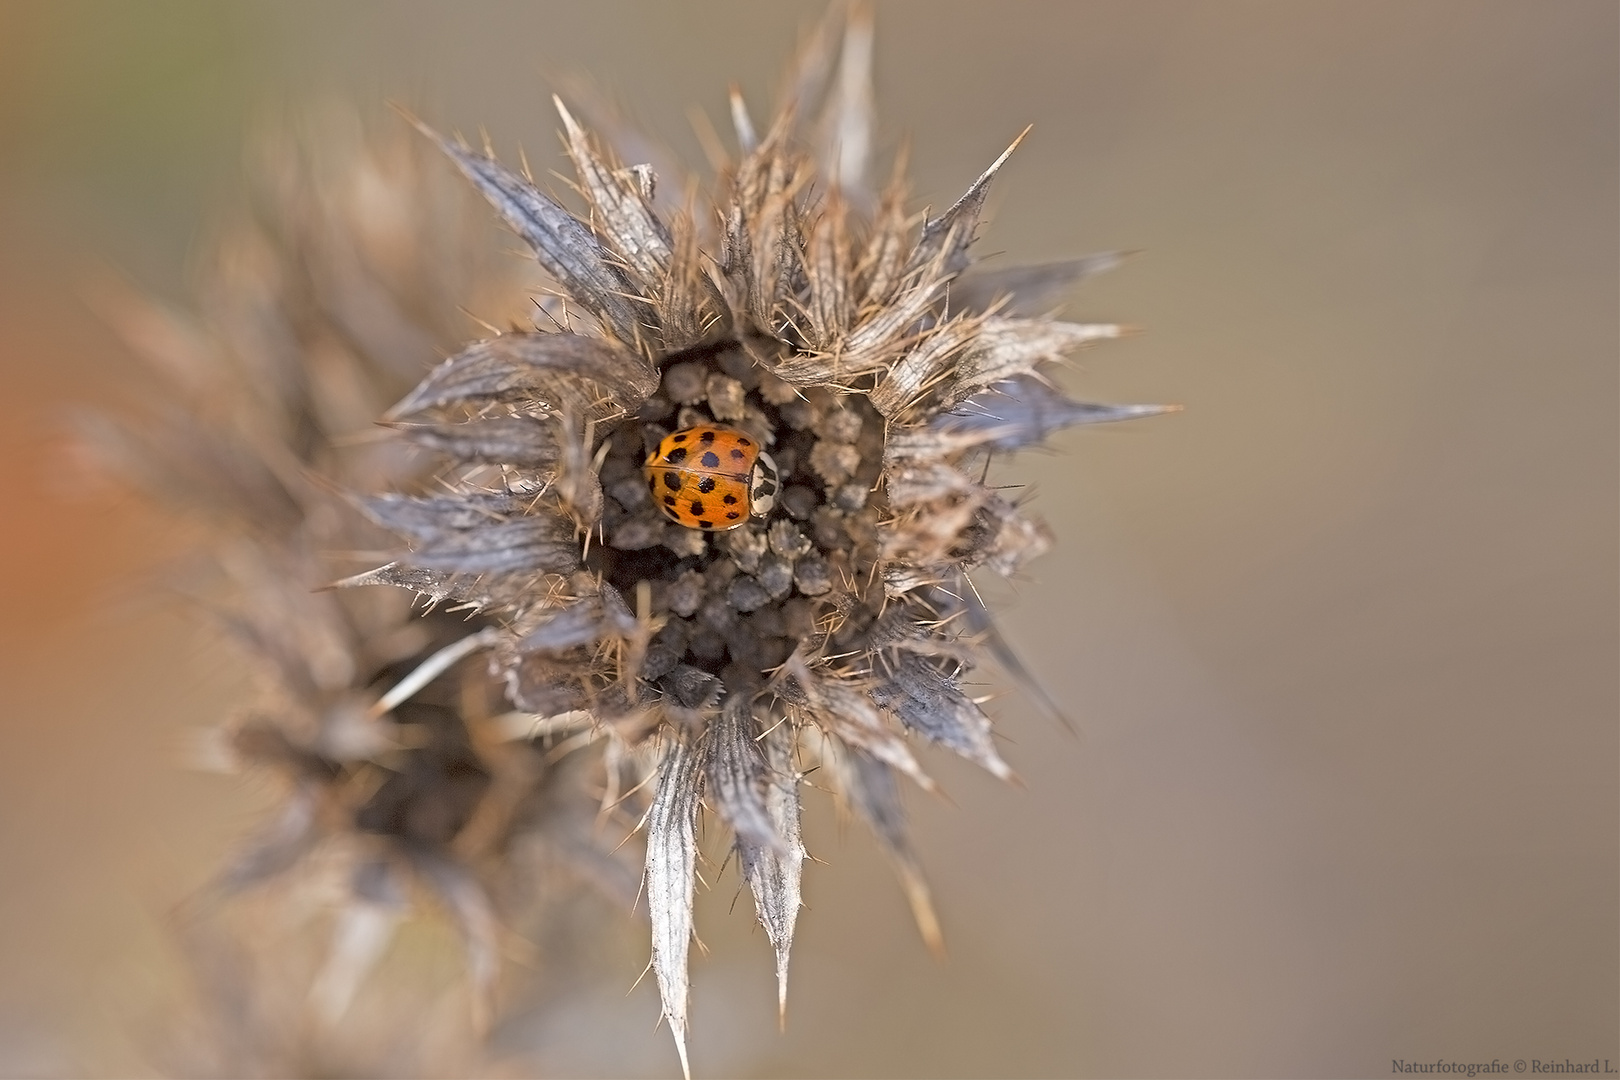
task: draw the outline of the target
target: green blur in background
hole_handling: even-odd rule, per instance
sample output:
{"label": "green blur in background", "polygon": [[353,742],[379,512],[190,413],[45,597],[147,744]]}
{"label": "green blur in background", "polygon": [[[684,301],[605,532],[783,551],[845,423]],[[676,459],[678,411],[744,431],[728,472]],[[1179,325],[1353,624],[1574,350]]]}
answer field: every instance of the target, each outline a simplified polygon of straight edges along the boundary
{"label": "green blur in background", "polygon": [[[866,836],[813,816],[808,870],[785,1036],[776,1034],[770,952],[730,867],[700,904],[692,1015],[694,1067],[702,1075],[1388,1076],[1393,1060],[1620,1060],[1620,824],[1617,578],[1620,9],[1611,3],[1432,3],[884,3],[878,6],[877,98],[884,151],[910,139],[917,206],[951,202],[1028,122],[1035,129],[997,181],[979,249],[1012,264],[1121,248],[1143,252],[1076,294],[1070,314],[1144,325],[1146,334],[1087,353],[1065,385],[1088,400],[1183,402],[1181,416],[1069,433],[1000,473],[1029,487],[1060,542],[1008,596],[1007,634],[1083,731],[1077,741],[1009,692],[992,703],[1022,790],[931,754],[948,799],[909,800],[951,955],[938,965],[918,941],[897,886]],[[140,372],[81,300],[85,280],[111,266],[168,299],[185,299],[187,254],[233,206],[246,130],[312,102],[347,101],[388,131],[395,101],[444,129],[487,130],[503,158],[525,149],[537,175],[563,169],[548,77],[583,73],[694,163],[703,161],[688,108],[720,118],[733,80],[761,113],[812,4],[46,3],[0,4],[0,506],[0,1076],[149,1073],[155,1028],[186,982],[170,941],[171,912],[254,821],[266,792],[183,770],[184,734],[239,702],[245,675],[216,636],[144,584],[185,537],[182,528],[83,474],[58,431],[65,409],[114,399]],[[671,1075],[677,1067],[649,984],[628,994],[646,954],[629,919],[625,948],[512,1013],[495,1040],[516,1070],[556,1075]]]}

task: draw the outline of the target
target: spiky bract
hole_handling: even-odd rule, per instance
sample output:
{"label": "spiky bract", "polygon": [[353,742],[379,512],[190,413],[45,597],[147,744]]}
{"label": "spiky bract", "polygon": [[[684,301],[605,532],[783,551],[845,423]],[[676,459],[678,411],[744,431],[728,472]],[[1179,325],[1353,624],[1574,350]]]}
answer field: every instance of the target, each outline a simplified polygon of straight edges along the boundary
{"label": "spiky bract", "polygon": [[[389,413],[392,425],[445,460],[430,493],[379,496],[366,503],[373,518],[410,540],[410,553],[347,584],[393,584],[476,608],[491,625],[490,661],[514,706],[542,717],[586,715],[610,752],[610,792],[650,782],[645,885],[653,927],[653,968],[683,1060],[698,815],[709,809],[732,828],[739,859],[785,980],[800,895],[799,775],[811,759],[829,765],[843,794],[896,859],[926,937],[939,933],[904,832],[895,774],[929,785],[905,738],[913,732],[1007,778],[986,714],[963,690],[963,678],[982,653],[1010,658],[967,577],[977,568],[1008,576],[1049,546],[1048,530],[975,476],[991,450],[1018,450],[1069,424],[1130,418],[1159,410],[1073,403],[1042,378],[1041,369],[1080,348],[1122,334],[1119,325],[1066,323],[1026,313],[1053,289],[1113,263],[1112,255],[997,274],[976,269],[970,252],[988,189],[1011,147],[944,214],[912,216],[900,164],[880,193],[868,189],[870,23],[858,16],[844,27],[841,71],[824,39],[808,50],[771,125],[759,136],[739,96],[732,99],[738,156],[723,167],[711,202],[662,202],[650,167],[622,161],[557,102],[578,185],[573,211],[488,153],[429,133],[533,253],[553,284],[534,326],[475,343],[439,365]],[[717,422],[745,431],[773,453],[784,485],[771,518],[714,536],[671,522],[650,501],[640,463],[672,430]]]}

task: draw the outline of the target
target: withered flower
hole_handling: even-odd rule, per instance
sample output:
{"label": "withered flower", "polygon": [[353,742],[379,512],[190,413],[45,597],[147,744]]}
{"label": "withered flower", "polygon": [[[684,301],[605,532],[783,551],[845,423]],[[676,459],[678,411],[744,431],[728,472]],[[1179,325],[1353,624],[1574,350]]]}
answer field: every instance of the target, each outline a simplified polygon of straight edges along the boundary
{"label": "withered flower", "polygon": [[[880,192],[869,189],[871,18],[859,12],[806,49],[770,125],[757,129],[740,95],[731,96],[737,156],[723,165],[711,201],[661,202],[656,176],[613,130],[595,138],[557,101],[578,185],[574,211],[488,152],[432,136],[536,258],[552,284],[533,326],[477,341],[437,366],[387,414],[387,423],[443,461],[430,483],[365,500],[371,518],[408,540],[409,553],[344,585],[394,585],[480,616],[465,645],[483,650],[510,703],[546,732],[572,732],[602,748],[606,808],[645,801],[645,891],[651,917],[653,969],[684,1068],[689,956],[700,815],[712,810],[726,825],[775,954],[782,1002],[801,893],[800,778],[816,762],[893,857],[925,938],[939,939],[925,886],[907,842],[897,785],[900,774],[930,788],[906,737],[916,733],[1007,779],[988,717],[962,687],[967,671],[987,655],[1027,683],[968,578],[977,569],[1009,576],[1049,546],[1048,529],[978,478],[990,453],[1030,447],[1063,426],[1144,416],[1162,408],[1071,402],[1042,373],[1073,351],[1123,334],[1120,325],[1058,321],[1032,312],[1062,286],[1117,261],[1110,254],[1032,269],[981,270],[970,253],[988,189],[1011,146],[941,215],[912,214],[900,159]],[[720,530],[700,503],[670,516],[645,467],[689,464],[657,448],[672,434],[718,426],[769,451],[781,481],[768,514]]]}
{"label": "withered flower", "polygon": [[[185,910],[179,933],[210,993],[203,1005],[213,1019],[164,1052],[202,1075],[242,1072],[287,1075],[361,1067],[396,1073],[413,1065],[379,1040],[377,1061],[357,1063],[354,1041],[327,1037],[417,897],[448,913],[463,938],[476,1027],[486,1023],[503,947],[500,930],[538,907],[543,868],[568,863],[631,908],[637,883],[633,867],[613,859],[595,814],[596,754],[582,743],[524,741],[532,718],[514,715],[482,664],[466,656],[504,631],[475,611],[413,611],[412,596],[389,590],[332,590],[334,559],[374,561],[394,540],[355,511],[347,493],[422,481],[421,455],[377,433],[376,417],[467,332],[462,306],[519,308],[526,288],[479,254],[491,246],[481,204],[414,133],[368,142],[354,118],[334,115],[279,131],[255,148],[251,208],[207,252],[194,316],[140,298],[111,280],[98,291],[103,312],[161,378],[144,407],[86,420],[101,458],[197,523],[200,553],[174,581],[257,663],[260,693],[200,748],[211,763],[273,774],[284,792],[278,812]],[[337,901],[305,906],[318,911],[336,906],[326,958],[291,998],[301,1009],[274,1006],[284,988],[257,985],[213,921],[226,909],[216,902],[266,888]],[[280,919],[245,930],[250,947],[286,931]]]}
{"label": "withered flower", "polygon": [[[1165,409],[1069,401],[1042,373],[1075,350],[1124,333],[1119,325],[1063,322],[1039,313],[1067,285],[1118,263],[1112,253],[1031,268],[985,269],[970,253],[989,186],[1012,147],[939,216],[909,210],[902,154],[882,188],[870,187],[872,19],[859,7],[828,22],[797,59],[771,124],[760,130],[734,91],[735,159],[722,162],[710,202],[666,163],[662,186],[642,141],[604,113],[597,138],[557,102],[578,182],[573,211],[490,154],[432,135],[472,187],[424,159],[425,141],[327,158],[330,139],[280,141],[258,156],[256,214],[220,243],[196,320],[109,290],[107,312],[168,378],[162,404],[132,423],[98,422],[96,437],[117,464],[207,523],[208,576],[188,586],[260,663],[264,692],[223,730],[218,757],[279,774],[286,792],[278,814],[221,874],[208,896],[232,896],[299,871],[339,871],[341,907],[310,997],[321,1020],[339,1018],[415,895],[433,897],[460,929],[479,1020],[488,1019],[505,927],[535,898],[539,864],[567,859],[630,906],[636,877],[612,856],[610,821],[643,828],[653,970],[683,1066],[700,815],[723,821],[773,949],[783,1010],[805,853],[800,831],[801,780],[813,768],[868,825],[895,864],[923,937],[936,949],[941,935],[905,829],[898,778],[931,788],[910,747],[913,733],[1008,779],[987,715],[962,687],[973,666],[988,658],[1055,714],[998,633],[969,576],[979,569],[1010,576],[1050,544],[1047,529],[982,479],[991,454],[1028,448],[1065,426],[1147,416]],[[463,200],[476,190],[532,250],[548,281],[532,324],[459,348],[466,310],[488,310],[511,284],[482,263]],[[325,1066],[272,1034],[245,1031],[203,1065],[286,1073]],[[755,477],[705,464],[703,436],[774,467]],[[410,550],[331,589],[334,563],[397,547]]]}

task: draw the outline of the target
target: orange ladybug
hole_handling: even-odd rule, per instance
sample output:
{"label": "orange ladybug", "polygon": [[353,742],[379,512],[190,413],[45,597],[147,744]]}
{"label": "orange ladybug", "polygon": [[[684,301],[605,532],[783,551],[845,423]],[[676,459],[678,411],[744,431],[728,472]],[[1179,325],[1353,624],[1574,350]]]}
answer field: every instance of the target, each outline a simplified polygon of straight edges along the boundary
{"label": "orange ladybug", "polygon": [[753,438],[738,430],[716,425],[699,425],[669,434],[647,458],[643,469],[654,501],[667,516],[684,527],[712,531],[724,531],[744,525],[752,517],[764,517],[773,507],[780,480],[775,463]]}

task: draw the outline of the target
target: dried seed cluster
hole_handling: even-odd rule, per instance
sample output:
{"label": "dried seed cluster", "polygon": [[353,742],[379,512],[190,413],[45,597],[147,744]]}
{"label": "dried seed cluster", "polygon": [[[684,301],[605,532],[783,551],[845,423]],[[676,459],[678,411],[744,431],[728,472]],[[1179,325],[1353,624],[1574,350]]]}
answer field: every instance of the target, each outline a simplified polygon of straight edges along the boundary
{"label": "dried seed cluster", "polygon": [[[664,369],[659,389],[613,434],[599,472],[606,498],[601,523],[606,540],[596,560],[606,583],[631,596],[642,581],[652,582],[651,611],[666,620],[651,640],[640,678],[656,685],[682,664],[719,677],[726,685],[759,685],[762,673],[779,667],[800,643],[815,638],[819,603],[837,580],[850,580],[875,563],[879,497],[874,497],[881,451],[882,420],[862,398],[814,390],[802,392],[759,369],[737,345],[728,343],[679,359]],[[712,534],[678,525],[658,510],[642,478],[642,461],[671,431],[717,422],[730,423],[768,449],[776,461],[781,486],[772,515],[725,532]]]}

